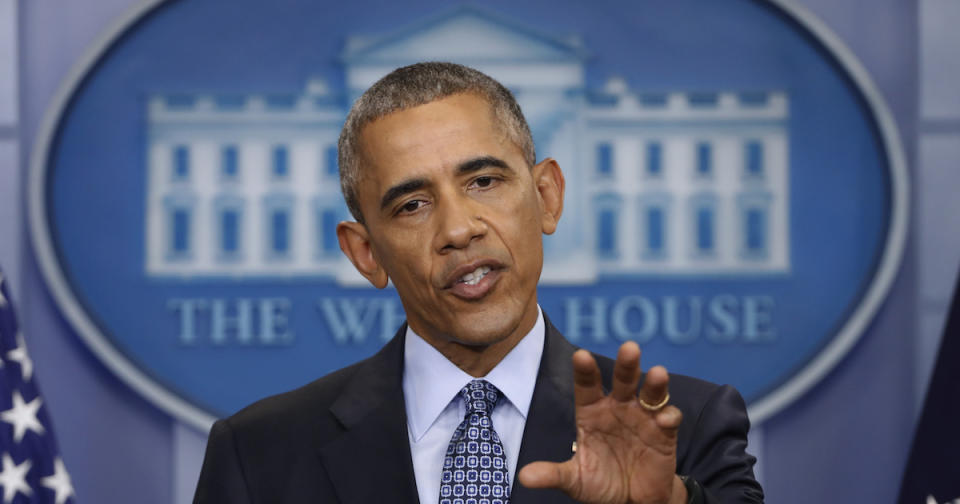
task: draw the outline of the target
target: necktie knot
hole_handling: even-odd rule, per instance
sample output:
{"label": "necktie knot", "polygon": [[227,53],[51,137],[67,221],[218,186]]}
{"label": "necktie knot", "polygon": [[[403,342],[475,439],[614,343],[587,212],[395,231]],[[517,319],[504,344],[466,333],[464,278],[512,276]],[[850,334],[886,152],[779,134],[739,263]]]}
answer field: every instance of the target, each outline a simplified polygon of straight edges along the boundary
{"label": "necktie knot", "polygon": [[474,379],[461,389],[460,394],[464,400],[466,405],[466,413],[468,416],[474,414],[490,415],[503,393],[497,387],[485,380],[481,379]]}

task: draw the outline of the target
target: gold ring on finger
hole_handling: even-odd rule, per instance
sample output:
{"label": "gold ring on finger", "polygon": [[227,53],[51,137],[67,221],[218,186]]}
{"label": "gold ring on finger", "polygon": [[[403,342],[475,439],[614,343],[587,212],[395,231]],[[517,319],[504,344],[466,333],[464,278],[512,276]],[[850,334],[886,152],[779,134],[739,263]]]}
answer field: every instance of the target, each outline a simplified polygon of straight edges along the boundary
{"label": "gold ring on finger", "polygon": [[666,406],[670,398],[669,391],[661,401],[653,405],[649,404],[642,399],[643,398],[639,399],[639,404],[645,409],[652,412],[655,412],[660,410]]}

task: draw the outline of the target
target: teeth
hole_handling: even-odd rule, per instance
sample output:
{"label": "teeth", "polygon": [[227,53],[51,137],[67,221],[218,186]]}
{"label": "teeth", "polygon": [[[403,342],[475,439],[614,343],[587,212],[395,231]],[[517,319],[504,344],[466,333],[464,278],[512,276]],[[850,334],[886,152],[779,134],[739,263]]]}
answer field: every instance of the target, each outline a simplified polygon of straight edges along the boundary
{"label": "teeth", "polygon": [[486,266],[481,266],[472,272],[468,273],[462,277],[459,281],[468,285],[476,285],[485,275],[491,271],[491,268]]}

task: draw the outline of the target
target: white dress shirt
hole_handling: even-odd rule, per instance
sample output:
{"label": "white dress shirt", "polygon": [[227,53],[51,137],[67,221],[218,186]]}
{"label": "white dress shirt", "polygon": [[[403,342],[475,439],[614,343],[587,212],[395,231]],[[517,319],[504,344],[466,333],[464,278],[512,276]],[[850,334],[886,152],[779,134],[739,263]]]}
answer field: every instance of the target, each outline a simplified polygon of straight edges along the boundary
{"label": "white dress shirt", "polygon": [[[410,445],[420,504],[433,504],[439,501],[440,480],[446,451],[454,432],[466,414],[466,406],[458,392],[474,378],[456,366],[408,327],[405,340],[403,387]],[[545,336],[545,326],[543,316],[538,305],[538,316],[534,327],[484,379],[496,386],[505,396],[497,404],[491,416],[494,430],[498,433],[506,454],[511,486],[515,477],[520,446],[542,354]]]}

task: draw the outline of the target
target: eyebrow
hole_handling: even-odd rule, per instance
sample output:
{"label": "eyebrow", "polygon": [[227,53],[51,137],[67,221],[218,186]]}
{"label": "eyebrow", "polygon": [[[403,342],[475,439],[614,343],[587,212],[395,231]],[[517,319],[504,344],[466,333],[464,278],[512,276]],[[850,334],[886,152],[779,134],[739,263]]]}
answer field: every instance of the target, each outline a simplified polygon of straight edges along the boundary
{"label": "eyebrow", "polygon": [[506,171],[511,171],[510,166],[504,161],[498,158],[491,156],[482,156],[464,161],[457,166],[456,171],[458,175],[463,175],[468,174],[490,167],[496,167]]}
{"label": "eyebrow", "polygon": [[430,183],[424,178],[415,178],[413,179],[407,180],[391,187],[386,191],[381,200],[381,211],[387,208],[395,200],[405,195],[416,191],[426,187]]}
{"label": "eyebrow", "polygon": [[[381,199],[381,210],[385,209],[395,200],[409,193],[414,192],[430,185],[430,182],[425,178],[415,178],[403,181],[391,187],[386,191]],[[492,156],[479,156],[481,157],[472,158],[460,163],[456,168],[456,175],[461,176],[476,172],[489,167],[495,167],[507,171],[513,171],[505,161]]]}

